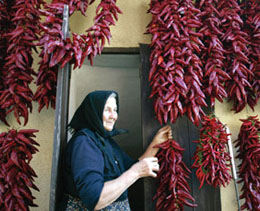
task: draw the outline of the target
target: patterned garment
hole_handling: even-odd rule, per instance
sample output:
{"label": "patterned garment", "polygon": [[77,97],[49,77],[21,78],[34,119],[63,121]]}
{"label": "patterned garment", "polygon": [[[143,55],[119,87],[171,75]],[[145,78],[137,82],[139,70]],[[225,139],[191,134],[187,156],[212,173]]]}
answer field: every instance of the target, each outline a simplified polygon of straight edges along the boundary
{"label": "patterned garment", "polygon": [[[73,197],[70,194],[68,199],[67,206],[65,211],[88,211],[86,207],[84,205],[80,199]],[[126,200],[122,201],[115,202],[108,206],[98,211],[131,211],[129,204],[129,202],[127,198]]]}

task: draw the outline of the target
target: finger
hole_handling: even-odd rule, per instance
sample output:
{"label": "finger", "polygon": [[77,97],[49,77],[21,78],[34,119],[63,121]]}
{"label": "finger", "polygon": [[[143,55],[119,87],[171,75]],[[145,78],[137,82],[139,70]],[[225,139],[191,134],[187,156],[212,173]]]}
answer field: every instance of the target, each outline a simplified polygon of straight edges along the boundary
{"label": "finger", "polygon": [[168,133],[168,138],[171,139],[172,139],[173,135],[172,137],[172,133]]}
{"label": "finger", "polygon": [[160,132],[163,134],[168,133],[171,129],[171,127],[167,125],[168,126],[164,126],[164,127],[160,129]]}
{"label": "finger", "polygon": [[172,130],[170,129],[169,133],[168,131],[168,136],[171,137],[172,137]]}
{"label": "finger", "polygon": [[171,126],[168,125],[166,125],[164,126],[159,129],[161,131],[166,130]]}
{"label": "finger", "polygon": [[157,176],[158,175],[154,172],[152,172],[150,173],[151,177],[156,178]]}
{"label": "finger", "polygon": [[159,171],[160,167],[158,163],[156,165],[155,163],[154,169],[155,171]]}
{"label": "finger", "polygon": [[158,163],[158,158],[156,157],[151,157],[147,158],[149,161]]}

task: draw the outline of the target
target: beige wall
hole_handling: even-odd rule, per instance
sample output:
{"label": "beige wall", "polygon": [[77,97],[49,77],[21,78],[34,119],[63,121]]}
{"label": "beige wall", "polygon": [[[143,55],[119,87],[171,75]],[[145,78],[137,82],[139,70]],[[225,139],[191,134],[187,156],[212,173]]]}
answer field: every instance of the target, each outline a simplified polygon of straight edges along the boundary
{"label": "beige wall", "polygon": [[[150,0],[133,0],[129,1],[123,0],[119,0],[117,4],[121,10],[122,10],[123,14],[119,14],[119,19],[115,26],[111,26],[112,39],[110,45],[106,46],[113,47],[137,47],[141,43],[149,43],[150,39],[150,35],[144,35],[147,26],[150,20],[151,15],[146,13],[148,9]],[[82,33],[93,24],[92,18],[93,19],[95,15],[95,10],[97,6],[100,1],[96,1],[93,5],[90,5],[87,11],[87,17],[83,16],[78,12],[71,17],[70,22],[71,29],[73,32]]]}
{"label": "beige wall", "polygon": [[[30,115],[29,122],[25,128],[32,128],[41,130],[37,134],[37,141],[40,145],[39,152],[35,154],[31,163],[32,166],[35,170],[38,176],[35,181],[36,184],[40,190],[40,192],[32,192],[36,198],[35,203],[40,206],[37,208],[33,208],[30,210],[36,210],[45,211],[49,210],[49,196],[50,184],[51,166],[53,142],[54,120],[55,112],[51,109],[47,110],[43,109],[40,115],[37,111],[38,105],[34,103],[33,113]],[[116,25],[116,27],[111,27],[112,35],[111,45],[106,45],[110,47],[138,47],[140,43],[150,43],[150,35],[143,35],[150,20],[151,16],[147,12],[149,6],[150,0],[132,0],[130,1],[122,0],[117,2],[123,13],[123,15],[119,15],[119,20]],[[260,114],[260,105],[256,107],[255,112],[253,112],[248,108],[236,115],[230,111],[231,105],[227,103],[222,103],[224,104],[217,103],[215,110],[216,115],[223,123],[227,124],[231,131],[233,140],[236,139],[241,123],[238,119],[245,118],[250,115]],[[72,32],[83,33],[92,23],[96,6],[96,4],[90,6],[88,10],[88,17],[83,17],[78,13],[74,15],[70,20],[70,24]],[[224,211],[236,210],[236,201],[233,183],[232,181],[229,186],[221,189],[222,209]],[[24,128],[18,125],[11,114],[8,119],[14,128]],[[7,127],[0,123],[0,131],[6,131]],[[37,68],[37,57],[34,63]]]}

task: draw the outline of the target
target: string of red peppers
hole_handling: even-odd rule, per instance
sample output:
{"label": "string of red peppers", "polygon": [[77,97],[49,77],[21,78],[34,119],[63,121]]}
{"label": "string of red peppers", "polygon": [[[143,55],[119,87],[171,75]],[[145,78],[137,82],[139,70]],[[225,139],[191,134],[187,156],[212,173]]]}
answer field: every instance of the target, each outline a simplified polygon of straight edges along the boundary
{"label": "string of red peppers", "polygon": [[195,200],[190,194],[190,189],[189,185],[186,180],[191,172],[186,165],[182,160],[182,156],[184,149],[174,140],[169,140],[161,144],[154,146],[160,149],[159,153],[157,155],[160,167],[157,176],[159,185],[156,192],[152,200],[156,200],[156,211],[160,211],[171,210],[173,211],[178,210],[184,210],[184,205],[192,207],[198,206],[189,202],[188,200],[195,201]]}
{"label": "string of red peppers", "polygon": [[242,190],[241,188],[242,194],[240,195],[240,199],[245,199],[244,203],[241,207],[241,209],[254,210],[260,210],[260,169],[259,165],[260,161],[260,122],[257,116],[250,116],[246,119],[241,119],[242,123],[238,137],[235,141],[236,145],[234,146],[238,148],[238,153],[237,158],[239,158],[241,162],[238,167],[239,167],[239,179],[238,183],[243,183]]}
{"label": "string of red peppers", "polygon": [[249,79],[250,75],[253,76],[253,72],[248,69],[249,60],[247,56],[248,54],[249,36],[246,32],[242,30],[244,22],[241,17],[242,15],[242,10],[239,5],[237,0],[229,0],[231,1],[220,0],[217,8],[220,13],[221,19],[221,30],[223,34],[221,37],[221,41],[225,47],[226,52],[225,57],[225,68],[231,79],[225,83],[226,90],[228,90],[229,101],[232,100],[233,104],[232,111],[233,109],[236,113],[241,111],[245,107],[247,103],[251,106],[251,101],[248,101],[250,89],[252,89],[252,85],[250,84]]}
{"label": "string of red peppers", "polygon": [[157,118],[161,124],[167,123],[168,119],[173,123],[176,121],[177,117],[187,113],[189,118],[195,125],[199,126],[200,116],[206,115],[202,110],[202,106],[206,106],[205,95],[202,91],[202,78],[203,76],[201,59],[198,56],[203,45],[200,39],[200,35],[194,31],[203,25],[199,20],[198,15],[201,12],[193,6],[192,0],[177,1],[162,0],[164,1],[152,0],[150,4],[150,8],[148,12],[152,14],[152,19],[147,28],[147,33],[152,35],[150,62],[151,66],[149,77],[150,85],[152,89],[150,96],[155,98],[154,104],[154,108]]}
{"label": "string of red peppers", "polygon": [[[26,125],[28,120],[29,111],[32,112],[32,98],[33,94],[29,86],[33,79],[32,75],[37,75],[32,68],[32,50],[35,50],[34,41],[38,40],[39,31],[38,24],[40,17],[39,9],[42,2],[27,0],[23,1],[19,0],[12,0],[8,1],[0,1],[0,69],[0,120],[9,126],[5,116],[13,111],[17,123],[21,124],[20,117],[24,118],[24,125]],[[36,206],[33,202],[34,198],[30,189],[31,188],[39,190],[33,183],[33,178],[37,176],[29,164],[33,155],[37,150],[34,145],[38,145],[33,139],[37,130],[16,130],[12,129],[0,134],[0,210],[5,210],[9,211],[16,210],[29,210],[29,206]]]}
{"label": "string of red peppers", "polygon": [[199,28],[198,34],[203,41],[204,46],[201,50],[200,57],[204,67],[203,86],[203,90],[206,95],[210,97],[211,106],[215,106],[215,99],[218,99],[218,101],[223,102],[223,99],[228,96],[224,86],[224,83],[231,78],[225,71],[224,65],[225,53],[220,37],[223,33],[221,32],[220,21],[221,21],[219,12],[216,10],[219,0],[206,0],[204,1],[197,1],[196,7],[200,9],[201,13],[200,12],[199,16],[203,26]]}
{"label": "string of red peppers", "polygon": [[225,127],[216,117],[212,116],[204,116],[202,120],[202,126],[200,130],[200,136],[199,140],[193,142],[197,143],[196,151],[194,157],[194,162],[191,168],[196,168],[196,175],[200,183],[200,188],[203,186],[204,182],[215,187],[225,186],[229,184],[231,179],[230,171],[231,161],[231,157],[227,151],[228,137],[229,134],[226,133]]}
{"label": "string of red peppers", "polygon": [[249,75],[249,81],[252,86],[252,89],[248,90],[248,94],[247,92],[248,98],[248,103],[250,107],[254,110],[254,107],[257,103],[259,99],[260,95],[260,40],[260,6],[259,1],[251,0],[245,0],[241,5],[244,19],[246,19],[243,29],[248,35],[250,35],[248,40],[250,43],[250,45],[248,45],[248,54],[247,56],[250,62],[248,66],[249,70],[255,75]]}
{"label": "string of red peppers", "polygon": [[[2,79],[2,89],[0,93],[0,108],[5,111],[4,114],[6,115],[12,111],[18,123],[21,124],[20,117],[24,117],[24,126],[27,123],[29,114],[32,110],[32,100],[33,94],[29,86],[33,80],[32,76],[36,74],[32,68],[32,64],[33,60],[32,55],[32,51],[35,47],[34,41],[38,40],[38,36],[39,30],[38,25],[40,18],[39,9],[42,1],[34,1],[30,0],[22,1],[17,0],[15,1],[5,1],[1,2],[1,18],[2,20],[1,27],[4,31],[2,35],[5,42],[4,45],[8,47],[4,53],[4,59],[1,73]],[[4,26],[2,25],[7,23],[11,25]],[[3,10],[9,11],[5,13]]]}
{"label": "string of red peppers", "polygon": [[58,68],[63,68],[68,63],[72,64],[74,68],[81,67],[86,57],[93,65],[93,58],[103,50],[106,41],[110,42],[111,37],[110,26],[115,24],[115,20],[118,20],[118,13],[122,13],[120,9],[116,6],[116,0],[101,0],[101,1],[96,10],[96,15],[94,19],[94,25],[86,30],[86,34],[80,34],[72,33],[72,39],[68,38],[64,40],[62,33],[62,17],[64,4],[68,4],[70,9],[70,16],[77,10],[80,10],[84,16],[88,6],[94,2],[94,0],[89,1],[77,0],[65,1],[67,0],[59,1],[54,0],[52,3],[45,6],[45,11],[42,11],[42,15],[46,16],[46,21],[41,26],[44,33],[40,39],[39,45],[42,49],[40,56],[41,58],[39,70],[36,83],[38,87],[33,99],[39,103],[39,113],[43,107],[49,108],[48,107],[50,103],[53,108],[55,108],[57,78]]}
{"label": "string of red peppers", "polygon": [[17,130],[12,129],[7,132],[0,133],[0,210],[11,211],[15,210],[19,210],[28,211],[30,206],[38,206],[33,203],[33,201],[35,198],[32,194],[30,188],[32,188],[39,191],[34,182],[34,178],[37,176],[33,169],[29,165],[32,158],[32,155],[38,151],[35,145],[40,145],[34,140],[35,136],[34,133],[39,131],[32,129],[25,129],[17,131]]}
{"label": "string of red peppers", "polygon": [[241,3],[235,0],[228,1],[222,0],[205,0],[197,1],[193,7],[192,1],[165,1],[151,0],[150,7],[148,12],[152,14],[152,20],[147,27],[147,33],[152,34],[150,62],[151,66],[149,77],[150,85],[152,90],[149,98],[154,98],[154,109],[157,118],[160,123],[175,122],[178,116],[182,116],[186,113],[191,121],[198,126],[202,116],[205,115],[202,108],[208,106],[205,102],[205,95],[210,96],[212,107],[215,103],[215,98],[222,102],[225,97],[234,104],[232,110],[239,113],[247,104],[253,109],[259,98],[260,89],[259,70],[259,3],[251,0],[246,0]]}
{"label": "string of red peppers", "polygon": [[[10,20],[10,16],[7,9],[7,5],[6,2],[1,2],[0,0],[0,53],[0,80],[1,82],[4,81],[4,78],[3,78],[5,70],[4,69],[5,59],[7,56],[7,54],[6,54],[8,46],[6,46],[6,39],[4,36],[5,34],[8,30],[7,26],[9,26],[11,29],[13,26]],[[6,120],[6,115],[7,117],[6,110],[7,109],[2,109],[0,105],[0,120],[9,126],[7,121]],[[0,93],[5,90],[5,86],[3,83],[0,83]]]}

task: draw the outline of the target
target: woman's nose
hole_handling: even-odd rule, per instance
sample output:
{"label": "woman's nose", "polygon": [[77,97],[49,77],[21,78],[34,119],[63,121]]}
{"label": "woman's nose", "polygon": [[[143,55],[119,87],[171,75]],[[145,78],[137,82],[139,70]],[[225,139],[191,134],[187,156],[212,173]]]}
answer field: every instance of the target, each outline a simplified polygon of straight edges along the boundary
{"label": "woman's nose", "polygon": [[110,115],[111,120],[112,119],[116,119],[117,117],[117,112],[111,112]]}

